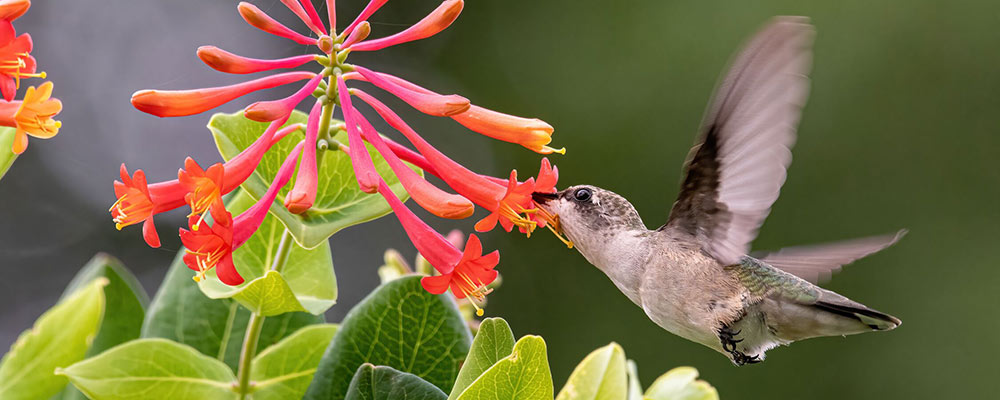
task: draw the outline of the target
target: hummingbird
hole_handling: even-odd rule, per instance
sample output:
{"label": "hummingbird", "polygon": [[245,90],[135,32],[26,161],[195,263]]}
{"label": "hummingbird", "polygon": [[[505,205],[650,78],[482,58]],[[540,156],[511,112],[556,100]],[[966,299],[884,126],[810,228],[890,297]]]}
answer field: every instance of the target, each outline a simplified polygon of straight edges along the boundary
{"label": "hummingbird", "polygon": [[807,96],[814,30],[806,17],[774,17],[736,53],[709,104],[697,141],[687,158],[680,192],[664,225],[649,231],[630,201],[613,192],[590,185],[576,185],[556,193],[535,193],[531,195],[542,211],[554,216],[555,230],[565,234],[583,256],[601,271],[656,324],[672,333],[718,351],[738,366],[764,361],[766,350],[808,338],[846,335],[895,329],[902,321],[816,285],[845,265],[895,244],[907,232],[903,229],[893,234],[816,245],[787,248],[772,252],[749,252],[750,244],[764,221],[785,179],[800,113]]}

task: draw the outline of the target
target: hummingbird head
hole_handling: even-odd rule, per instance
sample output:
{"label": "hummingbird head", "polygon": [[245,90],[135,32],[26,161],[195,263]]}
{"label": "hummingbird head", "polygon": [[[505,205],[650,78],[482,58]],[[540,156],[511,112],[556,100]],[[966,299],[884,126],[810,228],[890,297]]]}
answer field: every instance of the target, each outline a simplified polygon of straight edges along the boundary
{"label": "hummingbird head", "polygon": [[577,185],[556,193],[532,193],[532,199],[546,212],[558,217],[557,229],[562,230],[582,253],[600,252],[602,247],[608,245],[611,238],[624,231],[647,230],[637,212],[628,200],[613,192],[589,185]]}

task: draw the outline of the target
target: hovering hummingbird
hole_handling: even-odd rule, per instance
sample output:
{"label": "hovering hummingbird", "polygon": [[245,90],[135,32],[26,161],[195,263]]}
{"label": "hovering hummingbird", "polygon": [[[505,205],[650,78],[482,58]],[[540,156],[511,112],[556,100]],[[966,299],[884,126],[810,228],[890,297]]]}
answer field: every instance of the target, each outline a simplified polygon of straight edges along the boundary
{"label": "hovering hummingbird", "polygon": [[805,17],[776,17],[748,42],[736,56],[708,108],[699,138],[686,160],[686,177],[665,225],[649,231],[630,202],[618,194],[590,185],[573,186],[557,193],[533,193],[533,198],[544,212],[557,216],[557,229],[563,232],[590,263],[601,269],[630,300],[639,305],[653,322],[670,332],[723,353],[736,365],[761,362],[769,348],[812,337],[844,335],[895,329],[900,320],[815,285],[843,266],[894,244],[907,232],[819,245],[788,248],[769,253],[746,253],[783,185],[802,105],[807,98],[813,28]]}

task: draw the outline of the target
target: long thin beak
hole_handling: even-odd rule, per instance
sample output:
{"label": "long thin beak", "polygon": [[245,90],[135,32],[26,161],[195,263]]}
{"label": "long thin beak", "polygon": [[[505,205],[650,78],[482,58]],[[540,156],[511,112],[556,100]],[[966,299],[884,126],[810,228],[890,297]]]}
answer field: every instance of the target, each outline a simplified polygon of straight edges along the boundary
{"label": "long thin beak", "polygon": [[557,193],[551,193],[533,192],[531,196],[533,201],[540,204],[543,204],[550,200],[553,200],[559,197]]}

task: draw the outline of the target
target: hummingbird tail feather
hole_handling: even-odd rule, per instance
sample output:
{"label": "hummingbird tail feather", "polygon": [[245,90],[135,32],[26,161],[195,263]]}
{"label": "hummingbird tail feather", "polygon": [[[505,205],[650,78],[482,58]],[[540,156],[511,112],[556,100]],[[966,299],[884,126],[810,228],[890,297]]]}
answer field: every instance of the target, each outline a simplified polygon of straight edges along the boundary
{"label": "hummingbird tail feather", "polygon": [[819,301],[813,306],[824,311],[840,315],[844,317],[855,319],[874,330],[882,331],[894,329],[902,323],[899,319],[890,315],[874,310],[859,304],[845,304],[836,302],[824,301]]}

